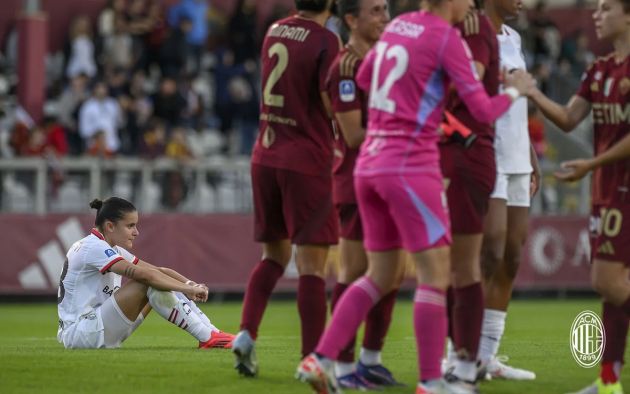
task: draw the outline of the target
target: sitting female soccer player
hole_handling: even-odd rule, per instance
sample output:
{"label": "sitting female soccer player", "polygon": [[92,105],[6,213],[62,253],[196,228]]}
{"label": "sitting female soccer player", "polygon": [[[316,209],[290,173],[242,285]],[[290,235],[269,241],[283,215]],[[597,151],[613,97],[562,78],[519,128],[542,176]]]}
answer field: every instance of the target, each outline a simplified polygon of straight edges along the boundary
{"label": "sitting female soccer player", "polygon": [[298,367],[296,377],[310,384],[317,393],[338,393],[338,386],[332,369],[333,363],[373,306],[396,286],[402,253],[407,250],[415,263],[417,275],[417,287],[414,299],[414,323],[420,371],[416,394],[455,393],[467,394],[476,392],[476,388],[464,381],[445,381],[441,379],[440,360],[444,349],[447,326],[445,291],[449,284],[450,269],[449,248],[451,236],[439,160],[437,127],[442,117],[449,82],[453,82],[461,98],[478,121],[490,123],[507,111],[513,101],[534,86],[531,77],[522,70],[506,76],[506,93],[490,98],[473,73],[473,61],[459,33],[452,25],[464,19],[471,5],[471,0],[426,0],[425,11],[404,14],[393,20],[363,61],[356,78],[358,86],[370,92],[367,136],[361,147],[355,170],[355,189],[364,230],[364,244],[368,254],[368,269],[366,275],[356,281],[344,292],[335,309],[329,326],[322,336],[314,353],[304,358]]}
{"label": "sitting female soccer player", "polygon": [[[206,302],[209,290],[205,285],[195,283],[173,270],[162,267],[156,267],[136,257],[126,250],[132,247],[134,239],[138,236],[138,213],[133,204],[121,198],[112,197],[104,201],[96,199],[89,206],[97,210],[95,226],[89,235],[73,244],[68,252],[59,283],[58,300],[59,327],[57,338],[67,348],[116,348],[134,332],[152,308],[161,316],[189,333],[199,341],[199,348],[230,348],[233,336],[217,329],[196,305],[194,301]],[[122,275],[130,280],[121,286]]]}

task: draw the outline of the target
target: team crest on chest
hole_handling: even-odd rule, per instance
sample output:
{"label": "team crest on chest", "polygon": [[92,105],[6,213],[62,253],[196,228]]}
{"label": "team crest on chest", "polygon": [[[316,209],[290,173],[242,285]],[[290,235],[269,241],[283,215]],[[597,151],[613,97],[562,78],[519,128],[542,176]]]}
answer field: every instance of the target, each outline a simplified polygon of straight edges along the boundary
{"label": "team crest on chest", "polygon": [[624,77],[619,83],[619,91],[620,91],[622,95],[624,95],[628,94],[629,91],[630,93],[630,78],[626,77]]}
{"label": "team crest on chest", "polygon": [[339,94],[341,102],[351,102],[355,100],[356,96],[356,87],[354,81],[350,80],[342,80],[339,84]]}

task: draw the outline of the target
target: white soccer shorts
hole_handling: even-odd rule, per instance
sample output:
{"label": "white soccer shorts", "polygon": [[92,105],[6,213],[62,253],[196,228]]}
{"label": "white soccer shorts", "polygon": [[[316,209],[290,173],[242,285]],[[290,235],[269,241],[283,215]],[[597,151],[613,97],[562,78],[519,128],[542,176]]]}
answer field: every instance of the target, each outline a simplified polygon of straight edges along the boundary
{"label": "white soccer shorts", "polygon": [[113,295],[100,306],[89,311],[80,316],[77,322],[64,329],[61,336],[65,348],[115,348],[120,347],[121,343],[129,337],[143,321],[144,317],[140,314],[135,322],[130,321],[122,312],[116,302]]}
{"label": "white soccer shorts", "polygon": [[495,187],[490,197],[498,199],[502,199],[507,201],[507,206],[524,207],[529,207],[531,202],[530,195],[531,174],[509,174],[497,173]]}

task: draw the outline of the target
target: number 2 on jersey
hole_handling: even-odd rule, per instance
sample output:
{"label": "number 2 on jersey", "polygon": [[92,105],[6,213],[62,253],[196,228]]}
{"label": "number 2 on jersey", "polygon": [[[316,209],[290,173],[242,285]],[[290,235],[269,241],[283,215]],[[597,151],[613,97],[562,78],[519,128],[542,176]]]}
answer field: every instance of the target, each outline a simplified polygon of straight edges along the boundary
{"label": "number 2 on jersey", "polygon": [[289,55],[287,47],[281,43],[275,43],[269,48],[268,53],[269,58],[276,56],[278,57],[278,61],[271,72],[269,74],[263,90],[263,98],[264,104],[268,106],[283,107],[284,105],[284,95],[272,94],[271,92],[285,71],[288,65]]}
{"label": "number 2 on jersey", "polygon": [[[396,81],[402,77],[408,68],[409,56],[407,51],[402,45],[395,45],[387,48],[388,44],[385,42],[379,42],[376,46],[376,56],[374,68],[372,75],[370,98],[369,106],[388,113],[394,113],[396,109],[396,102],[388,97],[391,89]],[[389,71],[382,85],[378,85],[379,81],[380,71],[384,57],[388,60],[395,58],[395,65]]]}

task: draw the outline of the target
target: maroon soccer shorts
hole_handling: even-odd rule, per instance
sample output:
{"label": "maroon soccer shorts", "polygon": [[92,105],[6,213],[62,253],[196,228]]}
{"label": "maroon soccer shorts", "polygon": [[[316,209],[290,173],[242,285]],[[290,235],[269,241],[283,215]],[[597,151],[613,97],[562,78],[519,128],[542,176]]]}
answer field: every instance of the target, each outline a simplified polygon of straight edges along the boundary
{"label": "maroon soccer shorts", "polygon": [[357,204],[340,203],[336,205],[337,214],[339,219],[339,234],[341,238],[359,241],[363,240],[363,228],[358,206]]}
{"label": "maroon soccer shorts", "polygon": [[271,242],[289,238],[296,245],[327,245],[336,244],[338,239],[338,227],[332,202],[332,177],[307,175],[284,169],[269,167],[252,163],[251,171],[255,220],[255,240],[259,242]]}
{"label": "maroon soccer shorts", "polygon": [[484,218],[488,210],[489,199],[495,185],[496,169],[494,149],[491,144],[477,140],[468,150],[456,143],[451,143],[440,145],[441,165],[443,175],[447,182],[447,197],[453,234],[475,234],[482,233]]}
{"label": "maroon soccer shorts", "polygon": [[608,205],[593,205],[589,222],[589,229],[591,245],[591,258],[595,259],[613,262],[622,262],[626,267],[630,267],[630,204],[616,203],[612,203]]}

